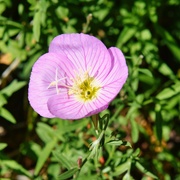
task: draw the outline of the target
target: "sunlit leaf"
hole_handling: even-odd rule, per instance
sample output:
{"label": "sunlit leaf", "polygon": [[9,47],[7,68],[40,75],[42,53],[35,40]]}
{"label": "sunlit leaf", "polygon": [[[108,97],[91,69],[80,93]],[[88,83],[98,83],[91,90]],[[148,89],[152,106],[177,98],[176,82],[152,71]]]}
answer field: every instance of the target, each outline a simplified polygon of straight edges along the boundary
{"label": "sunlit leaf", "polygon": [[13,80],[10,85],[4,88],[1,92],[3,94],[4,94],[9,97],[10,96],[15,92],[22,88],[23,87],[28,83],[24,81],[22,81],[18,82],[17,80]]}
{"label": "sunlit leaf", "polygon": [[7,147],[7,144],[5,143],[0,143],[0,151]]}
{"label": "sunlit leaf", "polygon": [[33,22],[33,35],[35,40],[38,41],[39,41],[40,36],[41,24],[41,12],[39,11],[37,11],[34,17]]}
{"label": "sunlit leaf", "polygon": [[14,123],[12,124],[16,123],[16,120],[10,112],[6,109],[2,107],[0,109],[0,116],[12,123]]}
{"label": "sunlit leaf", "polygon": [[123,30],[121,32],[118,38],[116,45],[117,47],[121,48],[123,44],[125,44],[128,40],[132,38],[137,30],[136,27],[132,27],[130,28],[126,26],[125,26]]}
{"label": "sunlit leaf", "polygon": [[12,170],[16,171],[20,174],[23,174],[27,176],[27,177],[31,177],[31,175],[29,171],[28,171],[15,161],[13,160],[1,160],[1,165],[2,165],[6,166]]}
{"label": "sunlit leaf", "polygon": [[120,165],[115,168],[115,172],[113,172],[113,176],[117,176],[120,175],[125,172],[129,169],[130,169],[131,165],[131,163],[129,160],[124,163]]}

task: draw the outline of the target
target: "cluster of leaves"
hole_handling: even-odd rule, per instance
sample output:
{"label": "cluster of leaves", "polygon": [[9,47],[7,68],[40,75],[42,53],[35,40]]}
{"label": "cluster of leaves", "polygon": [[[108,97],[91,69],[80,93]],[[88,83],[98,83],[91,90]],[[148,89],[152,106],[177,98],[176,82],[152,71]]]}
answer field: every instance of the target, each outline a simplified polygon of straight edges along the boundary
{"label": "cluster of leaves", "polygon": [[[89,144],[95,140],[96,135],[88,118],[78,121],[65,121],[57,119],[48,120],[40,117],[30,108],[27,99],[27,85],[32,66],[39,56],[47,52],[49,43],[56,35],[64,33],[82,32],[94,35],[103,41],[108,47],[115,46],[121,49],[126,57],[129,70],[129,76],[127,82],[118,96],[111,104],[108,111],[104,112],[110,114],[110,121],[104,136],[106,140],[103,145],[97,159],[89,159],[81,170],[78,179],[144,179],[148,177],[168,180],[180,178],[180,156],[177,145],[180,141],[180,129],[177,125],[180,121],[180,25],[179,18],[180,4],[179,0],[153,0],[149,1],[137,0],[123,1],[105,0],[68,0],[64,1],[52,0],[30,0],[19,2],[8,0],[0,0],[0,62],[8,54],[10,58],[5,60],[5,66],[0,67],[1,76],[0,83],[0,129],[0,173],[0,179],[11,179],[21,175],[34,179],[67,179],[76,174],[82,166],[82,162],[87,156],[89,149]],[[13,68],[13,62],[18,62],[17,67]],[[13,145],[10,141],[15,141],[17,145]]]}

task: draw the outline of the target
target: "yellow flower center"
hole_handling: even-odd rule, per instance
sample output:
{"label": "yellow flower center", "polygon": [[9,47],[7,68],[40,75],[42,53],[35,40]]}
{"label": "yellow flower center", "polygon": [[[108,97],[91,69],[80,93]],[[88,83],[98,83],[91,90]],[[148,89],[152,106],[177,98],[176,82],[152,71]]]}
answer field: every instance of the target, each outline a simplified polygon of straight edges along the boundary
{"label": "yellow flower center", "polygon": [[58,78],[58,71],[56,68],[55,79],[55,80],[51,82],[47,88],[55,87],[56,89],[56,93],[59,94],[60,92],[60,90],[59,85],[63,87],[68,89],[68,94],[70,95],[74,95],[75,97],[78,101],[87,102],[96,98],[99,92],[100,88],[100,86],[96,79],[94,77],[90,77],[88,71],[84,73],[81,72],[80,75],[75,75],[77,76],[73,79],[71,79],[73,82],[72,86],[66,85],[62,83],[62,80],[64,80],[68,78],[66,77],[59,79]]}
{"label": "yellow flower center", "polygon": [[76,76],[76,77],[73,81],[73,85],[69,90],[69,94],[74,94],[77,99],[81,101],[86,102],[90,100],[92,100],[97,97],[98,92],[100,89],[99,83],[96,81],[94,77],[90,77],[88,73],[89,72],[86,72],[82,75],[84,76]]}

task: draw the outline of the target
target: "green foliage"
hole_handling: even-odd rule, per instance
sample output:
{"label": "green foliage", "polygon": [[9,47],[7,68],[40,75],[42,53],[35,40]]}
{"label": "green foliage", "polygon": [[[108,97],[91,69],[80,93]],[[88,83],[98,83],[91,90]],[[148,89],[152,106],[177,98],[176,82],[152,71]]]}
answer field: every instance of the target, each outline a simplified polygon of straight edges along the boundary
{"label": "green foliage", "polygon": [[[148,1],[136,0],[132,1],[92,0],[68,0],[64,1],[52,0],[30,0],[18,2],[7,0],[0,0],[0,108],[0,179],[15,179],[19,174],[36,180],[57,179],[95,179],[100,180],[107,179],[112,180],[121,179],[125,180],[136,179],[180,179],[180,155],[178,146],[180,134],[179,124],[180,120],[180,25],[180,4],[179,0],[154,0]],[[82,32],[94,35],[103,41],[108,47],[113,46],[120,48],[125,55],[129,70],[129,77],[123,89],[110,105],[109,109],[99,115],[102,117],[99,126],[96,120],[88,118],[77,121],[66,121],[58,119],[47,119],[39,117],[30,107],[27,100],[27,86],[32,66],[43,53],[47,52],[50,41],[58,34],[74,32]],[[12,65],[17,61],[17,66]],[[10,56],[9,60],[6,55]]]}

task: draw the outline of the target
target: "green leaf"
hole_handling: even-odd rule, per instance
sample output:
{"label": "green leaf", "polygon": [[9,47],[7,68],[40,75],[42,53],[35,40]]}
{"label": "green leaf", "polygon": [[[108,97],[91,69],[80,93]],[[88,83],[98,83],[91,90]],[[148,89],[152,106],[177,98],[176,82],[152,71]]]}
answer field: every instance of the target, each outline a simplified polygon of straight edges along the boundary
{"label": "green leaf", "polygon": [[129,159],[128,161],[127,161],[124,163],[120,165],[115,168],[115,173],[114,171],[113,176],[117,176],[120,175],[125,172],[129,169],[130,169],[131,165],[131,163]]}
{"label": "green leaf", "polygon": [[58,161],[60,161],[63,166],[69,170],[75,165],[70,161],[72,160],[70,160],[63,154],[57,151],[53,151],[53,154]]}
{"label": "green leaf", "polygon": [[78,168],[75,168],[71,169],[60,175],[57,179],[60,180],[64,180],[69,178],[73,176],[79,169]]}
{"label": "green leaf", "polygon": [[130,39],[133,37],[137,30],[135,27],[130,27],[132,28],[125,26],[118,38],[116,45],[116,47],[121,48],[123,44],[124,44]]}
{"label": "green leaf", "polygon": [[138,71],[150,77],[154,77],[153,76],[150,70],[143,68],[138,68]]}
{"label": "green leaf", "polygon": [[135,165],[141,172],[150,177],[156,179],[158,179],[157,176],[156,176],[150,172],[146,169],[143,167],[145,166],[143,166],[138,162],[136,162]]}
{"label": "green leaf", "polygon": [[35,173],[34,171],[35,176],[38,175],[45,162],[49,156],[56,144],[57,140],[55,137],[54,139],[53,139],[45,145],[44,149],[42,149],[40,156],[39,155],[38,159],[35,169]]}
{"label": "green leaf", "polygon": [[34,39],[38,42],[40,37],[41,23],[41,12],[39,11],[37,11],[34,17],[33,22],[33,35]]}
{"label": "green leaf", "polygon": [[0,109],[0,116],[12,123],[15,124],[16,122],[16,120],[15,119],[9,111],[2,107]]}
{"label": "green leaf", "polygon": [[7,144],[5,143],[0,143],[0,151],[7,147]]}
{"label": "green leaf", "polygon": [[124,145],[125,146],[131,147],[131,144],[129,142],[120,140],[111,140],[109,141],[105,144],[118,146]]}
{"label": "green leaf", "polygon": [[123,177],[122,180],[134,180],[134,179],[130,174],[128,171]]}
{"label": "green leaf", "polygon": [[138,147],[135,151],[134,153],[133,151],[133,156],[134,158],[138,157],[140,153],[140,149]]}
{"label": "green leaf", "polygon": [[162,100],[170,98],[173,96],[178,95],[176,94],[180,94],[180,83],[178,80],[178,82],[170,87],[166,88],[159,93],[156,97],[157,99]]}
{"label": "green leaf", "polygon": [[160,110],[156,112],[156,118],[155,122],[156,134],[159,141],[160,143],[162,139],[162,119],[161,110]]}
{"label": "green leaf", "polygon": [[1,107],[7,103],[7,101],[5,97],[1,94],[1,91],[0,93],[0,107]]}
{"label": "green leaf", "polygon": [[13,80],[11,84],[2,90],[1,93],[4,94],[9,97],[15,92],[22,88],[23,87],[28,83],[24,81],[18,82],[17,80]]}
{"label": "green leaf", "polygon": [[134,118],[130,118],[131,126],[131,132],[132,140],[135,144],[137,142],[139,135],[138,127],[137,123]]}
{"label": "green leaf", "polygon": [[164,42],[170,50],[178,62],[180,62],[180,52],[179,47],[176,41],[172,35],[166,30],[160,26],[159,26],[156,22],[155,27],[160,36],[163,38]]}
{"label": "green leaf", "polygon": [[51,139],[55,136],[55,132],[53,128],[46,124],[41,122],[40,121],[37,125],[37,127],[36,131],[38,135],[41,139],[42,141],[46,143],[47,142],[51,141]]}
{"label": "green leaf", "polygon": [[74,131],[83,127],[88,124],[88,123],[87,119],[81,119],[81,121],[71,121],[73,122],[65,121],[60,121],[58,122],[58,126],[57,133],[62,134],[68,133],[69,132]]}
{"label": "green leaf", "polygon": [[165,63],[161,63],[158,69],[160,73],[161,72],[163,75],[168,76],[170,76],[168,77],[175,79],[173,78],[177,78],[176,77],[170,67]]}
{"label": "green leaf", "polygon": [[12,170],[14,170],[21,174],[27,175],[26,176],[31,178],[31,174],[19,164],[15,161],[13,160],[1,160],[1,165],[3,165],[11,169]]}

